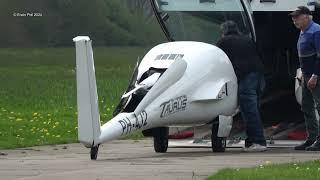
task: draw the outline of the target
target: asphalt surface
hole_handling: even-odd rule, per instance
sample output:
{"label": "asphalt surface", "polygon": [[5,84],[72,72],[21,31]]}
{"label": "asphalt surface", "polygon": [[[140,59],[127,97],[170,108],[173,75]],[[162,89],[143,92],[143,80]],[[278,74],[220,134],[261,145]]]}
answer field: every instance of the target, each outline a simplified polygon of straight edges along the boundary
{"label": "asphalt surface", "polygon": [[274,163],[297,162],[318,159],[320,159],[320,152],[313,152],[295,151],[287,147],[275,148],[271,148],[267,151],[262,153],[249,153],[243,152],[241,148],[230,148],[224,153],[212,153],[210,148],[169,148],[167,153],[160,154],[153,151],[153,141],[150,139],[136,141],[130,140],[120,140],[102,145],[99,150],[98,160],[94,161],[90,160],[89,150],[80,144],[72,144],[49,146],[43,146],[10,150],[0,150],[0,179],[3,180],[23,179],[28,180],[62,180],[66,179],[71,180],[93,180],[116,179],[150,179],[154,180],[161,179],[203,179],[223,168],[236,168],[257,166],[268,163]]}

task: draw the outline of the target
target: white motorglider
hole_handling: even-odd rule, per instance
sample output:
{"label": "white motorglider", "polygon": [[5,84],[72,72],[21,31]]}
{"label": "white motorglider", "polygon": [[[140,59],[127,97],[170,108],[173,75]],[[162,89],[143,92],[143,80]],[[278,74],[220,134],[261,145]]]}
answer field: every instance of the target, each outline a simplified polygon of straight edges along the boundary
{"label": "white motorglider", "polygon": [[[91,159],[96,159],[99,145],[139,130],[148,131],[154,138],[154,147],[156,152],[166,152],[168,145],[168,127],[185,125],[190,126],[196,126],[205,125],[212,126],[212,150],[220,152],[225,150],[226,142],[226,138],[229,134],[232,126],[232,115],[235,114],[237,107],[237,79],[232,65],[226,54],[218,48],[209,44],[198,42],[171,42],[158,45],[149,51],[142,60],[140,64],[136,69],[128,89],[123,96],[115,116],[105,124],[101,126],[100,121],[93,55],[90,37],[80,37],[73,38],[76,46],[77,92],[78,116],[78,135],[79,141],[89,148],[91,148]],[[132,103],[137,105],[130,105]]]}
{"label": "white motorglider", "polygon": [[[237,80],[232,66],[226,54],[214,45],[221,36],[220,25],[227,20],[232,20],[237,23],[241,32],[255,40],[259,40],[258,46],[266,69],[265,75],[270,99],[275,99],[282,96],[272,96],[281,90],[285,96],[292,96],[293,83],[292,79],[296,70],[297,57],[295,52],[296,42],[291,40],[296,38],[298,34],[287,30],[292,28],[292,22],[288,20],[288,13],[301,5],[308,6],[317,16],[320,12],[318,7],[313,6],[319,1],[311,0],[194,0],[149,0],[155,16],[164,34],[170,42],[156,46],[147,53],[141,62],[137,64],[130,83],[114,113],[114,118],[102,126],[100,124],[93,56],[90,37],[77,37],[73,39],[76,44],[77,70],[78,128],[79,141],[91,149],[91,159],[97,159],[98,145],[141,129],[143,134],[154,137],[154,147],[156,152],[166,152],[168,145],[168,127],[181,126],[211,127],[212,151],[225,151],[226,138],[229,134],[232,124],[232,116],[237,111]],[[297,100],[301,101],[301,89],[298,79],[296,88]],[[275,34],[274,27],[278,27]]]}

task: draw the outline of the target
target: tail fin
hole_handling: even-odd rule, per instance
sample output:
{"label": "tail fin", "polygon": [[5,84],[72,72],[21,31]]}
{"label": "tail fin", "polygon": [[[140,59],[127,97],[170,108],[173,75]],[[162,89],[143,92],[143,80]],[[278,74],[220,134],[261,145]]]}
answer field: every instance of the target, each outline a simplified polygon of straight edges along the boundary
{"label": "tail fin", "polygon": [[77,94],[78,118],[78,140],[82,143],[87,147],[92,147],[97,145],[99,137],[101,132],[100,127],[100,118],[98,104],[98,99],[96,83],[95,71],[94,64],[92,47],[90,38],[86,36],[79,36],[72,39],[75,43],[76,51],[76,60]]}

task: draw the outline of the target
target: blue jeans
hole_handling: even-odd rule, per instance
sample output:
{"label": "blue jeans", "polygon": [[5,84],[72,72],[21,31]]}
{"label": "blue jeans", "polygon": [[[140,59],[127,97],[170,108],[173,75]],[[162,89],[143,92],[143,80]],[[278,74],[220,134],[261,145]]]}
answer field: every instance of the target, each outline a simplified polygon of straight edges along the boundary
{"label": "blue jeans", "polygon": [[265,85],[264,77],[262,73],[254,72],[249,73],[239,81],[238,94],[241,114],[244,121],[246,125],[246,131],[247,135],[246,144],[247,147],[254,143],[266,146],[266,142],[264,134],[263,127],[259,110],[259,98]]}

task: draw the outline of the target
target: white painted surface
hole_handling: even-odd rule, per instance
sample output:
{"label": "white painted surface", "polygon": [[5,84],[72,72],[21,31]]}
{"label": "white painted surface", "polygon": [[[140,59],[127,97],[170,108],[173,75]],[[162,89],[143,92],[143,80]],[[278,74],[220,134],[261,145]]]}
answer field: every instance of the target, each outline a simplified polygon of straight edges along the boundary
{"label": "white painted surface", "polygon": [[88,147],[92,145],[94,141],[98,141],[98,137],[100,136],[100,120],[98,104],[98,99],[96,83],[94,66],[93,55],[90,38],[85,36],[79,36],[73,39],[75,43],[76,51],[76,59],[77,93],[78,117],[78,138],[81,143]]}
{"label": "white painted surface", "polygon": [[253,11],[293,11],[299,6],[305,6],[309,7],[312,11],[314,10],[314,6],[308,6],[309,1],[310,2],[314,2],[314,0],[276,0],[276,2],[275,3],[271,2],[260,2],[260,0],[252,0],[251,5]]}
{"label": "white painted surface", "polygon": [[[86,72],[83,77],[77,79],[78,83],[79,115],[79,125],[83,127],[79,129],[79,139],[87,145],[93,138],[95,145],[109,141],[131,133],[137,130],[143,130],[155,127],[182,125],[201,125],[209,122],[219,115],[231,116],[235,113],[237,106],[237,79],[233,69],[232,65],[227,56],[223,51],[213,45],[197,42],[171,42],[158,45],[148,52],[140,64],[138,78],[140,78],[142,73],[146,71],[151,67],[158,68],[168,67],[167,71],[163,74],[150,90],[133,113],[121,113],[106,123],[101,128],[101,134],[95,130],[101,126],[95,121],[99,118],[92,117],[93,113],[99,114],[95,101],[97,97],[96,92],[96,87],[89,83],[95,83],[94,73],[89,74]],[[155,58],[160,54],[183,54],[183,58],[178,58],[171,62],[155,63]],[[93,63],[93,57],[85,59],[92,64],[87,64],[87,71],[94,72]],[[76,57],[81,57],[86,57],[83,53]],[[100,134],[97,141],[96,134]],[[82,107],[87,106],[86,111]],[[159,60],[162,61],[170,61],[168,60]],[[91,90],[88,86],[92,86]],[[224,91],[224,95],[220,94]],[[78,71],[81,72],[81,67]]]}

